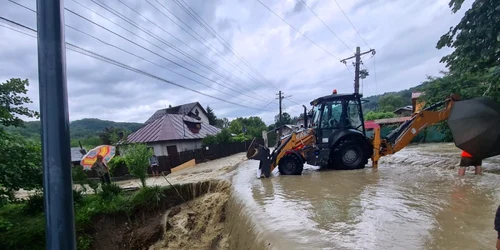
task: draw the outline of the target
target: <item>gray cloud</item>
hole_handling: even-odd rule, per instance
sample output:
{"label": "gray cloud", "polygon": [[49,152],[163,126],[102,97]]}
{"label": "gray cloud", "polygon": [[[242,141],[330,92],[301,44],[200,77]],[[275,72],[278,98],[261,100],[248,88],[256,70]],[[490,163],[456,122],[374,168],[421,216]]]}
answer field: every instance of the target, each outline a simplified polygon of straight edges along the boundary
{"label": "gray cloud", "polygon": [[[133,42],[127,41],[69,12],[65,12],[65,23],[100,39],[105,43],[71,29],[66,28],[66,41],[161,78],[242,106],[261,108],[267,104],[263,111],[238,106],[180,88],[159,80],[118,67],[72,51],[67,51],[67,75],[70,115],[71,120],[92,117],[111,120],[144,122],[156,109],[196,101],[205,106],[210,105],[219,117],[259,116],[270,124],[277,112],[276,87],[292,97],[284,100],[285,110],[297,116],[302,110],[301,104],[307,104],[316,97],[328,94],[335,88],[340,92],[352,92],[353,79],[347,68],[337,60],[349,56],[357,45],[364,50],[368,49],[333,1],[305,1],[349,47],[347,48],[333,35],[301,1],[263,1],[271,9],[336,57],[332,57],[311,43],[254,0],[213,1],[182,0],[152,0],[142,1],[122,0],[129,8],[117,0],[94,0],[107,5],[119,14],[115,15],[89,0],[67,0],[66,7]],[[337,1],[371,47],[378,51],[374,58],[364,57],[365,64],[371,75],[363,81],[364,96],[407,88],[419,84],[428,75],[434,75],[444,68],[438,59],[450,51],[434,49],[440,35],[460,20],[463,12],[452,15],[447,5],[449,0],[426,0],[417,3],[400,0],[375,0]],[[30,107],[38,110],[37,44],[35,39],[0,27],[0,81],[13,77],[28,78],[31,82],[29,95],[34,102]],[[6,1],[1,1],[0,15],[36,29],[36,14]],[[185,1],[211,28],[207,30],[181,8]],[[238,54],[214,37],[213,28]],[[28,0],[15,0],[20,3],[34,9],[36,2]],[[180,64],[201,75],[196,74],[174,64]],[[120,18],[121,14],[140,28]],[[463,7],[465,11],[472,2],[468,0]],[[126,52],[132,53],[153,63],[145,61]],[[204,86],[189,79],[198,81],[208,86]],[[77,3],[78,2],[92,10],[88,10]],[[181,53],[168,46],[175,46]],[[165,67],[182,75],[174,74]]]}

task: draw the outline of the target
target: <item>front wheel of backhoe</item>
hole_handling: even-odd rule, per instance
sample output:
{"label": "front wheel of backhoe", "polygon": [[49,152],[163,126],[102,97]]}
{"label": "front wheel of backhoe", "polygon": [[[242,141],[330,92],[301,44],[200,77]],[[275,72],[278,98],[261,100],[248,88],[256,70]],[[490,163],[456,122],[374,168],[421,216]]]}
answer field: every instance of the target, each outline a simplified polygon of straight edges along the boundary
{"label": "front wheel of backhoe", "polygon": [[363,149],[363,144],[358,140],[344,140],[337,145],[333,150],[333,164],[335,169],[350,170],[357,169],[361,169],[365,167],[367,160],[365,156],[365,152]]}
{"label": "front wheel of backhoe", "polygon": [[278,168],[281,175],[301,175],[303,170],[303,163],[301,159],[297,156],[293,154],[288,154],[290,155],[284,155],[279,162]]}

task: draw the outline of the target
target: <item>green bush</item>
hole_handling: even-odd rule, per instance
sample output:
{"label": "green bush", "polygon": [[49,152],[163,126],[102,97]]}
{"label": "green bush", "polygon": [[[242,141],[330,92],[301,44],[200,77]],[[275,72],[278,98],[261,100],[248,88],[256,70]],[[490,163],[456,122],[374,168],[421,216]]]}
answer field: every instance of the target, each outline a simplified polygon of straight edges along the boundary
{"label": "green bush", "polygon": [[87,175],[83,169],[83,167],[79,165],[77,166],[72,167],[72,174],[73,182],[76,183],[80,183],[86,180],[88,176]]}
{"label": "green bush", "polygon": [[85,183],[83,184],[87,184],[94,192],[94,194],[98,194],[99,182],[94,180],[86,179]]}
{"label": "green bush", "polygon": [[111,175],[115,175],[115,171],[121,166],[126,166],[126,162],[124,157],[119,156],[115,156],[115,157],[111,159],[111,161],[107,164],[109,168]]}
{"label": "green bush", "polygon": [[153,207],[157,207],[159,206],[162,199],[166,197],[164,191],[166,190],[162,187],[158,186],[154,186],[150,187],[144,187],[142,188],[132,196],[131,203],[132,207],[142,206]]}
{"label": "green bush", "polygon": [[93,241],[92,237],[86,234],[82,234],[84,235],[78,236],[77,241],[77,249],[84,250],[86,250],[91,249]]}
{"label": "green bush", "polygon": [[4,199],[13,200],[13,192],[20,189],[29,190],[34,190],[41,189],[42,185],[41,146],[39,142],[24,139],[20,136],[8,133],[1,129],[0,130],[0,196]]}
{"label": "green bush", "polygon": [[75,206],[81,204],[84,198],[83,190],[73,190],[73,199]]}
{"label": "green bush", "polygon": [[80,206],[75,211],[75,219],[77,227],[83,227],[89,225],[91,222],[92,217],[101,214],[112,214],[120,212],[128,213],[130,210],[130,204],[127,198],[122,195],[111,196],[105,199],[100,195],[89,195],[85,196]]}
{"label": "green bush", "polygon": [[127,167],[132,175],[140,179],[143,187],[145,187],[146,183],[147,171],[149,167],[149,159],[152,155],[152,151],[144,144],[132,144],[125,147],[124,157]]}
{"label": "green bush", "polygon": [[0,209],[0,249],[18,249],[22,250],[25,249],[29,250],[38,249],[45,249],[45,233],[44,226],[45,226],[43,213],[38,213],[34,215],[26,214],[25,204],[8,204]]}
{"label": "green bush", "polygon": [[369,111],[365,116],[365,120],[369,121],[373,120],[389,118],[393,118],[397,116],[392,112],[379,112]]}
{"label": "green bush", "polygon": [[44,198],[43,193],[40,193],[38,192],[28,197],[28,199],[27,199],[23,210],[28,214],[32,214],[32,215],[43,212],[44,210]]}
{"label": "green bush", "polygon": [[115,196],[119,195],[122,191],[121,187],[115,183],[110,183],[112,184],[104,185],[102,187],[102,191],[100,194],[101,197],[106,200],[106,199],[110,199]]}

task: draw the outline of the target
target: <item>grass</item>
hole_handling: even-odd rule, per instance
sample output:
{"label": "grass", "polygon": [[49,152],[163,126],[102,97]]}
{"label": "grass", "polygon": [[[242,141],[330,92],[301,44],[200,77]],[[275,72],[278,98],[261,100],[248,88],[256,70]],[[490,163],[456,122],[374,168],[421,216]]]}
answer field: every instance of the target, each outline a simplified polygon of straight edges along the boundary
{"label": "grass", "polygon": [[[77,233],[77,245],[78,249],[91,249],[93,240],[91,235],[86,233],[92,225],[92,219],[96,216],[103,215],[124,214],[128,215],[137,208],[150,207],[158,207],[165,196],[165,190],[168,188],[156,186],[142,188],[137,192],[130,194],[123,193],[119,186],[111,184],[96,194],[87,195],[83,195],[82,192],[74,191],[75,224]],[[0,249],[45,249],[45,225],[43,211],[43,196],[37,193],[21,203],[9,204],[0,207]]]}

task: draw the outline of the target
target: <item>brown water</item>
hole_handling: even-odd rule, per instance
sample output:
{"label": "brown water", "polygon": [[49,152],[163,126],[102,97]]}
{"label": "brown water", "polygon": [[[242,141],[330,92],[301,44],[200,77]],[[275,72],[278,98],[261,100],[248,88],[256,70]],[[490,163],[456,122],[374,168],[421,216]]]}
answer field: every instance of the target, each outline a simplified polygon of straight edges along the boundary
{"label": "brown water", "polygon": [[498,171],[500,164],[500,159],[494,158],[484,161],[484,167],[487,172],[481,176],[476,176],[470,170],[465,177],[458,177],[455,168],[458,164],[460,151],[450,144],[427,144],[423,146],[411,146],[393,156],[383,158],[378,170],[367,168],[362,170],[318,172],[314,167],[308,166],[302,176],[280,176],[276,172],[270,179],[256,179],[256,172],[258,162],[252,160],[241,163],[233,178],[234,196],[244,203],[247,216],[253,217],[253,228],[258,228],[260,241],[265,243],[268,247],[278,249],[494,249],[496,238],[493,223],[496,208],[500,205],[500,175],[488,173]]}

